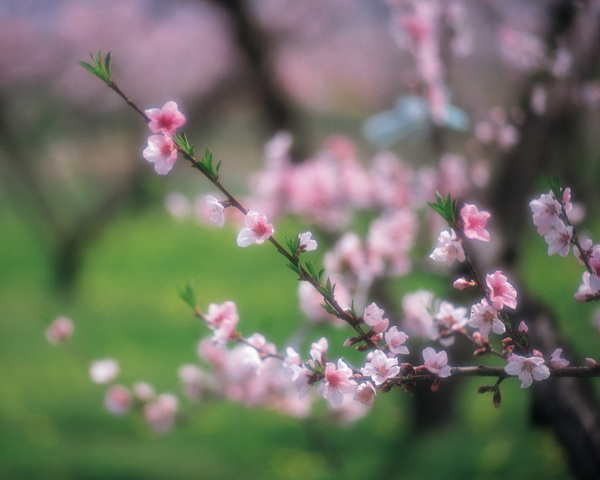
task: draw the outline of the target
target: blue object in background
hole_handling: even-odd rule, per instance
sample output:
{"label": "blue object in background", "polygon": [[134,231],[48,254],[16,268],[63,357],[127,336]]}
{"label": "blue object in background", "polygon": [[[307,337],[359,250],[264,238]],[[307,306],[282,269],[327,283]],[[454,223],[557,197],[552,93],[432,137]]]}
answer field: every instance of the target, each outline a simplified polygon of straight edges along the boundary
{"label": "blue object in background", "polygon": [[[434,125],[428,102],[423,97],[408,95],[397,99],[394,108],[377,114],[367,119],[363,125],[363,134],[371,143],[380,148],[387,148],[407,137],[421,139],[428,136]],[[446,110],[442,125],[457,131],[467,131],[470,125],[469,117],[465,112],[454,106],[449,104]]]}

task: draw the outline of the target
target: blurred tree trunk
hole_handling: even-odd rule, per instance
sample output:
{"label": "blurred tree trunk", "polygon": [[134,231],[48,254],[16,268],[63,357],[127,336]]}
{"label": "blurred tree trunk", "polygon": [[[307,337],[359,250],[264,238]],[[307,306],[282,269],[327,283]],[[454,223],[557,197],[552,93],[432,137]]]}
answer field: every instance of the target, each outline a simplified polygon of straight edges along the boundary
{"label": "blurred tree trunk", "polygon": [[[552,4],[553,27],[548,33],[548,42],[551,46],[560,34],[573,56],[572,72],[566,85],[550,84],[553,100],[547,113],[539,117],[528,110],[520,134],[520,141],[516,148],[498,162],[499,167],[488,204],[494,213],[502,232],[508,232],[502,258],[509,267],[517,263],[524,230],[532,225],[528,202],[540,193],[536,181],[539,176],[560,174],[564,184],[574,186],[578,198],[584,197],[585,178],[581,178],[580,159],[582,152],[582,143],[580,139],[581,107],[573,104],[572,89],[588,78],[597,67],[600,43],[600,4],[596,2],[579,2],[580,11],[575,15],[576,6],[570,1],[557,1]],[[600,479],[600,406],[589,384],[581,379],[556,378],[533,384],[532,418],[535,422],[550,427],[566,452],[573,474],[580,479]],[[515,326],[523,319],[530,328],[530,345],[548,356],[556,347],[568,348],[565,340],[558,331],[550,313],[530,297],[526,291],[519,290],[519,310],[513,317]],[[525,87],[522,96],[522,105],[529,105],[532,83]],[[574,363],[581,364],[572,352],[566,355]]]}
{"label": "blurred tree trunk", "polygon": [[[284,91],[276,75],[276,70],[273,64],[273,48],[275,44],[268,32],[256,21],[246,0],[209,0],[225,10],[231,18],[235,42],[248,63],[247,77],[238,86],[248,90],[248,80],[267,121],[269,128],[273,131],[286,130],[293,134],[294,140],[294,159],[302,159],[305,148],[306,139],[297,111]],[[234,85],[228,85],[227,90],[231,89]]]}

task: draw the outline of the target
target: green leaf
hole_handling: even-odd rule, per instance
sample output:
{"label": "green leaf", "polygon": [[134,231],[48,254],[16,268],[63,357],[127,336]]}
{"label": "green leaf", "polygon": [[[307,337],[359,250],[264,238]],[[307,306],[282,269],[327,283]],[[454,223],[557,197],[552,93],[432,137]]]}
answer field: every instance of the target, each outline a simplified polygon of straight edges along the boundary
{"label": "green leaf", "polygon": [[[108,75],[108,78],[111,78],[111,57],[112,53],[110,50],[106,55],[104,63],[105,67],[105,71]],[[100,51],[99,53],[99,58],[100,56]]]}
{"label": "green leaf", "polygon": [[552,177],[549,177],[549,183],[551,190],[553,193],[556,199],[560,202],[562,202],[562,189],[560,185],[560,180],[558,175],[556,175]]}
{"label": "green leaf", "polygon": [[196,294],[194,285],[193,280],[189,280],[185,287],[178,287],[179,292],[179,296],[192,308],[196,307],[197,303]]}
{"label": "green leaf", "polygon": [[285,265],[289,268],[301,277],[302,277],[302,273],[299,268],[295,265],[291,263],[289,263]]}
{"label": "green leaf", "polygon": [[98,77],[110,86],[113,82],[112,83],[111,64],[111,52],[108,52],[103,61],[101,49],[99,50],[96,57],[91,53],[90,54],[92,60],[91,64],[86,62],[78,61],[78,63],[89,71],[93,74]]}
{"label": "green leaf", "polygon": [[454,227],[456,223],[457,206],[457,202],[451,198],[450,193],[446,197],[442,197],[439,192],[436,191],[436,197],[437,201],[436,203],[428,202],[428,205],[437,213],[445,219],[448,224],[452,227]]}
{"label": "green leaf", "polygon": [[333,315],[337,315],[338,312],[330,305],[328,303],[325,303],[321,304],[322,309],[323,308],[329,313]]}
{"label": "green leaf", "polygon": [[292,254],[292,256],[296,257],[298,252],[299,246],[299,240],[297,237],[293,239],[290,239],[286,237],[286,244],[290,253]]}

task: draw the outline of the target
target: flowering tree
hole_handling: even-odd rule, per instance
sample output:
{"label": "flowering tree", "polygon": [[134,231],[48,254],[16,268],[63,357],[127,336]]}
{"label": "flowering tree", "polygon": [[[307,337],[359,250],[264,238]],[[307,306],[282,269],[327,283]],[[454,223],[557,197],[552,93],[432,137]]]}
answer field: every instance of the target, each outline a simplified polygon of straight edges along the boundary
{"label": "flowering tree", "polygon": [[[266,167],[252,179],[252,210],[221,181],[220,166],[207,148],[200,157],[185,134],[177,132],[187,121],[176,102],[169,101],[160,108],[141,109],[113,80],[110,57],[97,52],[90,63],[79,62],[116,92],[148,125],[151,134],[142,155],[160,176],[168,174],[180,158],[206,178],[218,193],[206,196],[199,208],[207,220],[221,228],[229,220],[229,212],[236,211],[244,215],[237,239],[239,248],[270,243],[299,281],[300,304],[309,321],[340,324],[351,332],[343,345],[363,354],[358,364],[343,358],[330,359],[328,338],[313,338],[307,353],[292,346],[276,346],[260,333],[244,334],[234,301],[201,306],[191,283],[180,294],[210,331],[198,344],[198,353],[204,365],[182,365],[179,373],[186,395],[199,400],[207,393],[254,406],[270,407],[295,416],[307,416],[320,396],[344,423],[364,415],[380,396],[398,390],[410,393],[423,384],[442,396],[445,384],[467,376],[490,377],[494,381],[481,385],[478,393],[491,393],[494,407],[502,405],[501,386],[504,381],[518,381],[523,390],[559,378],[600,377],[600,366],[591,355],[578,365],[565,354],[566,348],[537,339],[534,329],[546,330],[522,305],[529,302],[510,271],[498,269],[490,249],[496,235],[490,226],[494,215],[468,199],[478,187],[485,186],[488,174],[484,164],[465,162],[445,153],[438,168],[411,168],[388,152],[378,153],[367,170],[358,160],[354,142],[341,136],[329,139],[319,153],[301,164],[291,161],[292,136],[281,132],[266,145]],[[445,90],[442,27],[459,14],[437,2],[390,2],[400,42],[414,53],[424,95],[410,100],[427,118],[426,126],[440,133],[444,127],[462,128],[462,115],[451,105]],[[546,243],[549,255],[569,256],[571,248],[582,269],[582,283],[573,295],[575,301],[588,302],[600,299],[600,247],[579,234],[575,224],[581,207],[571,201],[571,189],[552,176],[548,192],[529,202],[533,224]],[[114,383],[120,367],[113,359],[93,361],[89,373],[94,382],[108,385],[105,402],[111,413],[124,414],[136,405],[152,428],[163,433],[177,425],[179,410],[177,397],[170,393],[156,394],[150,385],[141,383],[128,387]],[[421,243],[428,243],[428,257],[448,271],[453,288],[464,297],[440,298],[428,291],[405,292],[400,315],[380,287],[381,282],[409,274]],[[511,147],[518,132],[497,110],[490,120],[475,127],[479,142],[498,142],[502,149]],[[311,229],[284,241],[278,240],[274,220],[292,214],[311,224]],[[45,332],[53,344],[68,340],[73,329],[69,319],[59,318]],[[324,268],[305,258],[318,248],[322,238],[331,239],[332,247],[324,256]],[[515,63],[536,60],[536,48],[506,52]],[[378,116],[366,130],[377,140],[387,142],[380,122],[390,120]],[[453,361],[458,345],[474,354],[466,364]],[[362,232],[353,231],[352,219],[359,213],[367,215],[367,225]],[[503,32],[507,44],[529,45],[512,32]]]}

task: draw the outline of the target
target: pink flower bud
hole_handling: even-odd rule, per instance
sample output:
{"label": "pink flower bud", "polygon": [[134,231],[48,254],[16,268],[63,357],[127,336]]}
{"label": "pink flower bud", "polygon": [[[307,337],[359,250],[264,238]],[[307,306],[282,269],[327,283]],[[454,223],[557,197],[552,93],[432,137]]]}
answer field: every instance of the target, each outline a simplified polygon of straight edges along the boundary
{"label": "pink flower bud", "polygon": [[53,344],[56,344],[67,341],[71,336],[73,332],[74,328],[72,321],[66,317],[57,317],[53,322],[45,331],[45,335],[48,341]]}
{"label": "pink flower bud", "polygon": [[127,388],[120,385],[113,385],[108,388],[105,398],[105,406],[110,412],[116,415],[123,415],[128,412],[132,404],[132,396],[130,392]]}
{"label": "pink flower bud", "polygon": [[591,369],[596,370],[600,370],[600,366],[596,360],[592,358],[585,358],[585,360],[587,364]]}
{"label": "pink flower bud", "polygon": [[519,325],[519,326],[518,330],[521,335],[527,335],[528,333],[528,328],[525,322],[523,321],[521,321]]}
{"label": "pink flower bud", "polygon": [[453,286],[455,289],[463,291],[466,290],[471,289],[476,287],[476,282],[472,280],[468,280],[464,277],[461,277],[454,281]]}

